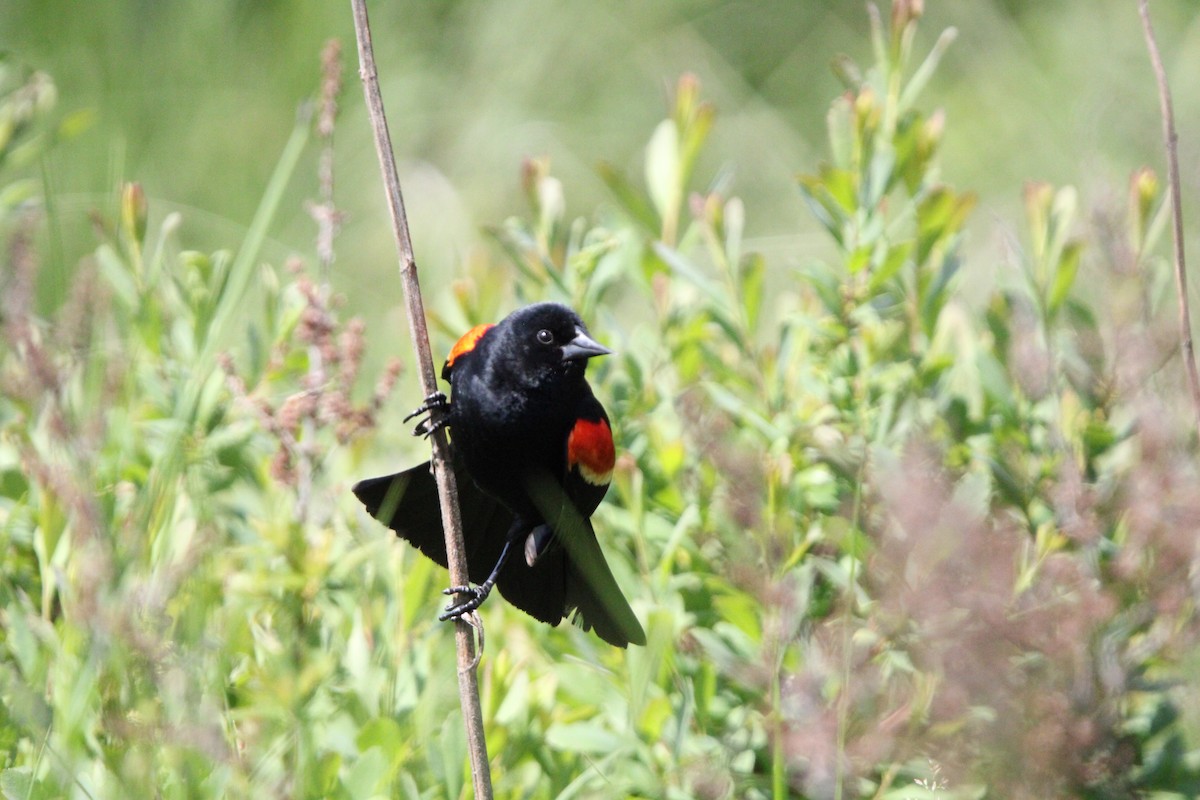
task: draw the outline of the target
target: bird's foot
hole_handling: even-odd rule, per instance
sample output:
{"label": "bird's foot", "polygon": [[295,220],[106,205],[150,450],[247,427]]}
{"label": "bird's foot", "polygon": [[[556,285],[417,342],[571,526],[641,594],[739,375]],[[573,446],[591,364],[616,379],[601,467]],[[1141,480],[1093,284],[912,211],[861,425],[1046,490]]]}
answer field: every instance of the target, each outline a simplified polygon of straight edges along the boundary
{"label": "bird's foot", "polygon": [[[444,393],[437,391],[427,396],[421,406],[416,409],[404,418],[403,423],[428,413],[430,415],[416,424],[413,431],[414,436],[428,437],[448,424],[447,412],[450,404]],[[436,419],[435,412],[440,412]]]}
{"label": "bird's foot", "polygon": [[468,585],[460,586],[454,586],[443,590],[443,594],[448,596],[459,595],[466,595],[467,599],[461,602],[447,606],[439,617],[439,621],[445,621],[451,619],[458,619],[478,609],[490,593],[492,587],[488,582],[476,588]]}

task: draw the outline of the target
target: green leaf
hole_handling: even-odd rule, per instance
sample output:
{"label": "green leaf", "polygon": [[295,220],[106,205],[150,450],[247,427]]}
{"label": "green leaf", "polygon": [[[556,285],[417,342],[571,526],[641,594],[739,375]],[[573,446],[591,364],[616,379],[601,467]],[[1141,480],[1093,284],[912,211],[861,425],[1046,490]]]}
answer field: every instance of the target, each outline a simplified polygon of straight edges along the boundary
{"label": "green leaf", "polygon": [[796,271],[799,279],[809,284],[816,293],[827,313],[834,316],[840,316],[843,312],[842,282],[836,270],[825,262],[815,261]]}
{"label": "green leaf", "polygon": [[1088,421],[1081,433],[1081,438],[1087,450],[1089,458],[1094,458],[1101,455],[1113,446],[1120,439],[1110,424],[1103,421],[1093,419]]}
{"label": "green leaf", "polygon": [[407,745],[404,730],[396,720],[390,717],[376,717],[361,727],[355,744],[362,753],[376,748],[385,753],[395,753],[403,749]]}
{"label": "green leaf", "polygon": [[[608,767],[621,755],[615,752],[598,760],[589,763],[589,769],[583,771],[576,777],[560,792],[555,795],[555,800],[571,800],[594,787],[598,775],[603,777],[607,791],[611,794],[613,787],[613,780]],[[589,794],[585,796],[591,797],[596,795]]]}
{"label": "green leaf", "polygon": [[99,247],[96,252],[96,258],[99,265],[100,272],[113,290],[116,297],[127,310],[131,310],[137,307],[139,299],[139,290],[132,275],[131,270],[114,248],[106,244]]}
{"label": "green leaf", "polygon": [[739,270],[740,290],[744,315],[748,329],[753,332],[757,327],[763,299],[766,270],[766,262],[762,255],[757,253],[746,256],[742,262]]}
{"label": "green leaf", "polygon": [[[850,215],[846,207],[832,192],[825,176],[802,175],[798,179],[798,185],[802,196],[813,215],[839,245],[844,246]],[[838,192],[844,190],[839,184]],[[853,207],[853,201],[849,204]]]}
{"label": "green leaf", "polygon": [[838,54],[831,60],[830,69],[846,89],[852,91],[858,91],[862,85],[863,81],[862,71],[854,61],[846,54]]}
{"label": "green leaf", "polygon": [[530,679],[527,671],[518,669],[512,677],[512,682],[504,688],[503,698],[493,717],[493,722],[499,725],[508,726],[517,723],[529,712],[531,699],[530,691]]}
{"label": "green leaf", "polygon": [[865,209],[872,210],[880,203],[892,184],[896,162],[896,153],[890,145],[883,143],[872,155],[860,192],[860,206]]}
{"label": "green leaf", "polygon": [[439,737],[442,775],[447,797],[459,797],[462,791],[468,758],[465,726],[460,715],[451,713],[442,725]]}
{"label": "green leaf", "polygon": [[704,385],[704,389],[718,406],[726,411],[735,419],[759,431],[766,440],[770,442],[784,437],[784,432],[756,409],[752,403],[731,391],[723,385],[709,380]]}
{"label": "green leaf", "polygon": [[1053,187],[1045,182],[1027,182],[1023,194],[1027,222],[1031,235],[1031,251],[1034,263],[1041,263],[1048,248],[1048,232],[1050,221],[1050,210],[1053,199]]}
{"label": "green leaf", "polygon": [[938,246],[945,246],[952,237],[961,231],[976,201],[975,195],[968,193],[959,194],[947,187],[937,187],[921,200],[918,207],[918,246],[916,256],[918,264],[924,265]]}
{"label": "green leaf", "polygon": [[1135,171],[1130,178],[1129,204],[1130,208],[1130,235],[1135,253],[1142,252],[1146,243],[1146,234],[1151,222],[1154,205],[1160,198],[1160,188],[1158,179],[1154,172],[1148,168],[1144,167]]}
{"label": "green leaf", "polygon": [[552,528],[558,540],[566,549],[571,561],[572,568],[586,584],[586,593],[581,592],[577,598],[579,609],[585,620],[603,636],[602,629],[606,630],[609,638],[618,636],[634,644],[644,645],[646,640],[644,631],[611,572],[590,523],[579,512],[560,484],[549,473],[534,473],[526,477],[525,486],[539,512]]}
{"label": "green leaf", "polygon": [[837,97],[832,103],[826,117],[827,134],[830,146],[833,164],[844,169],[849,168],[852,162],[856,138],[853,100],[844,94]]}
{"label": "green leaf", "polygon": [[899,97],[899,105],[901,109],[906,109],[913,105],[917,96],[925,87],[935,71],[943,55],[957,37],[957,29],[950,27],[944,30],[935,43],[929,54],[914,72]]}
{"label": "green leaf", "polygon": [[33,781],[31,769],[24,767],[18,767],[3,770],[0,774],[0,792],[5,800],[27,800],[33,793]]}
{"label": "green leaf", "polygon": [[745,207],[741,200],[735,197],[726,202],[723,209],[723,223],[721,232],[725,243],[724,258],[729,265],[737,265],[741,260],[742,243],[745,225]]}
{"label": "green leaf", "polygon": [[923,330],[927,335],[931,335],[935,328],[948,299],[952,280],[961,267],[961,262],[958,256],[954,254],[948,254],[944,259],[931,284],[926,287],[921,302],[920,310]]}
{"label": "green leaf", "polygon": [[11,210],[38,197],[41,186],[39,182],[32,179],[14,181],[0,188],[0,212],[7,216]]}
{"label": "green leaf", "polygon": [[1075,241],[1066,244],[1063,249],[1054,273],[1054,279],[1049,291],[1046,302],[1047,311],[1050,317],[1054,317],[1065,302],[1072,288],[1079,268],[1083,246],[1081,242]]}
{"label": "green leaf", "polygon": [[879,292],[901,269],[907,262],[913,250],[914,244],[911,240],[897,243],[888,249],[882,263],[872,274],[867,288],[872,295]]}
{"label": "green leaf", "polygon": [[645,178],[649,196],[660,217],[664,222],[676,216],[682,199],[681,172],[678,131],[673,120],[663,120],[656,128],[646,148],[645,167]]}
{"label": "green leaf", "polygon": [[597,169],[599,176],[615,197],[620,207],[636,222],[647,230],[657,232],[660,222],[653,207],[642,193],[638,192],[628,180],[610,164],[602,162]]}
{"label": "green leaf", "polygon": [[370,797],[382,788],[388,772],[388,760],[379,747],[373,747],[358,757],[350,767],[343,786],[351,797]]}
{"label": "green leaf", "polygon": [[844,169],[836,169],[822,168],[820,175],[825,189],[838,206],[846,215],[851,216],[860,211],[859,196],[857,191],[858,177],[855,172]]}
{"label": "green leaf", "polygon": [[625,740],[621,737],[597,723],[590,722],[558,723],[551,726],[546,732],[545,741],[547,746],[553,749],[576,753],[603,754],[614,753],[626,745]]}
{"label": "green leaf", "polygon": [[708,299],[714,308],[724,308],[728,301],[728,294],[727,289],[701,272],[686,256],[677,249],[656,241],[651,244],[652,252],[676,274],[682,277],[702,292]]}
{"label": "green leaf", "polygon": [[700,103],[684,128],[680,150],[680,177],[681,185],[685,184],[689,179],[697,157],[713,126],[715,119],[715,108],[709,103]]}

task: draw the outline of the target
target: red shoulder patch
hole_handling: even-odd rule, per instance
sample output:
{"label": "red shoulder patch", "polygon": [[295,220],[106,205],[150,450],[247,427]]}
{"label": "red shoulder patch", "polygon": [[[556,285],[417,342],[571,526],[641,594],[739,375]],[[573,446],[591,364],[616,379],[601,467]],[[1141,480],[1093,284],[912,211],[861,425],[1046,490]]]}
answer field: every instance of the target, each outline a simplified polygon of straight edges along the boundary
{"label": "red shoulder patch", "polygon": [[443,368],[444,374],[451,369],[456,359],[473,350],[481,339],[494,325],[485,323],[474,326],[459,339],[451,349]]}
{"label": "red shoulder patch", "polygon": [[605,419],[596,420],[578,419],[569,435],[567,445],[567,457],[568,469],[578,467],[581,476],[589,483],[600,486],[609,485],[615,461],[615,452],[611,429]]}

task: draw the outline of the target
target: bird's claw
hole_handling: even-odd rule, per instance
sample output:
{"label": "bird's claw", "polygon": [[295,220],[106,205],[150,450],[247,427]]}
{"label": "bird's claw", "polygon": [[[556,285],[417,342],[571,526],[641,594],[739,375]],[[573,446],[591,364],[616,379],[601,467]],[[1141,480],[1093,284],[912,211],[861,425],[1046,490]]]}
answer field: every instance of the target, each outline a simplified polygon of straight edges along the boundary
{"label": "bird's claw", "polygon": [[[430,414],[427,418],[419,421],[414,427],[413,435],[427,438],[435,432],[449,424],[445,413],[449,408],[449,403],[445,394],[437,390],[426,397],[422,405],[405,417],[403,422],[407,422],[424,414]],[[433,419],[435,410],[441,412],[437,419]]]}
{"label": "bird's claw", "polygon": [[448,399],[444,393],[440,391],[435,391],[427,396],[421,406],[420,406],[405,417],[403,421],[406,422],[412,419],[435,409],[440,409],[445,410],[449,405]]}
{"label": "bird's claw", "polygon": [[443,594],[448,596],[459,595],[466,595],[467,599],[462,602],[447,606],[439,617],[439,621],[445,621],[451,619],[458,619],[475,611],[480,606],[490,593],[490,587],[476,587],[466,585],[462,586],[454,586],[443,590]]}

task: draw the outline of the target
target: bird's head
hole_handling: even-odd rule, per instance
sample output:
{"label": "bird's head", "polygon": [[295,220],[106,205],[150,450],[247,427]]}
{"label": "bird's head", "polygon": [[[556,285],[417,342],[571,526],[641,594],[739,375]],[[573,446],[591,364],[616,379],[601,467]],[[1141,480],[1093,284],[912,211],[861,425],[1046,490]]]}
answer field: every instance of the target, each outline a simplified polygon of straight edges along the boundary
{"label": "bird's head", "polygon": [[538,303],[518,310],[503,321],[506,337],[523,363],[540,375],[564,375],[581,377],[584,373],[588,359],[612,352],[590,337],[583,322],[575,312],[566,306],[558,303]]}

